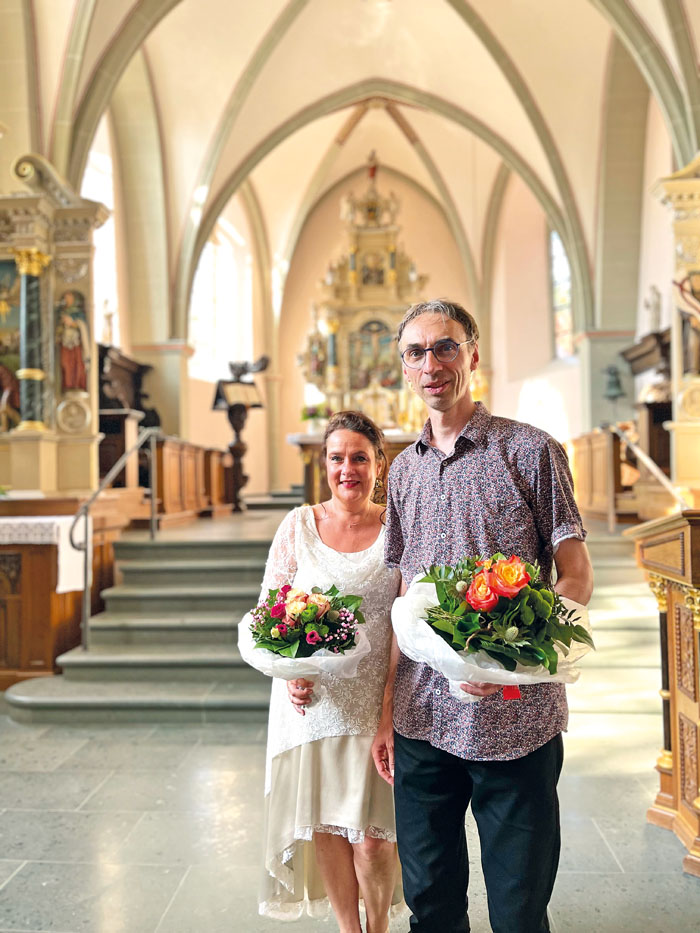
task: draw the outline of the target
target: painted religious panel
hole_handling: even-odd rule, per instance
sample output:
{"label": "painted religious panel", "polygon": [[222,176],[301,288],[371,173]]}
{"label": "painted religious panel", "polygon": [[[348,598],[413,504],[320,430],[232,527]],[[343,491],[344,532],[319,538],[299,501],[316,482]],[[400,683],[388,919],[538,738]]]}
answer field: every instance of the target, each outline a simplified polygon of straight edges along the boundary
{"label": "painted religious panel", "polygon": [[393,333],[386,324],[377,320],[367,321],[359,330],[349,334],[349,352],[350,386],[351,391],[358,391],[368,388],[371,382],[377,382],[382,388],[400,389],[402,385],[402,378],[400,362]]}
{"label": "painted religious panel", "polygon": [[87,392],[87,369],[90,344],[89,340],[85,298],[82,292],[70,289],[62,293],[55,310],[57,323],[56,336],[58,346],[62,392],[79,391]]}
{"label": "painted religious panel", "polygon": [[0,265],[0,432],[6,432],[20,422],[19,410],[20,406],[19,383],[15,374],[19,366],[20,324],[20,280],[14,260],[1,260]]}

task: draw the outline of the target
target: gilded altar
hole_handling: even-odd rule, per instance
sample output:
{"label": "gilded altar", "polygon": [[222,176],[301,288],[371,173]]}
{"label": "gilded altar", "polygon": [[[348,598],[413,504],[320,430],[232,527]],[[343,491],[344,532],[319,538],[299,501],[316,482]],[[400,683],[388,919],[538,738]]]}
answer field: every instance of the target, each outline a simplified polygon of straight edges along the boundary
{"label": "gilded altar", "polygon": [[399,239],[401,229],[397,222],[400,204],[393,192],[385,196],[377,187],[378,163],[373,153],[369,158],[367,190],[361,198],[349,192],[341,203],[341,217],[346,226],[347,246],[343,254],[329,265],[319,286],[320,298],[312,312],[312,328],[299,361],[307,381],[334,411],[350,408],[362,410],[383,427],[413,432],[420,428],[426,415],[422,402],[410,393],[405,386],[395,339],[397,326],[409,306],[420,299],[428,276],[419,273],[415,263],[405,251]]}

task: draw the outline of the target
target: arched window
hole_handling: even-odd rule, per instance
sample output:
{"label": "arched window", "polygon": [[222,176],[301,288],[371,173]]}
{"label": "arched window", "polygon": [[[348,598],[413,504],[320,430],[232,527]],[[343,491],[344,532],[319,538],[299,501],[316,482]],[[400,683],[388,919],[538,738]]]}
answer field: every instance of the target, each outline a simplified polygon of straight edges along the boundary
{"label": "arched window", "polygon": [[218,221],[210,238],[202,251],[193,283],[190,311],[188,341],[195,351],[189,361],[189,373],[192,378],[213,382],[221,378],[228,378],[228,361],[252,360],[253,344],[252,324],[253,300],[252,258],[244,238],[232,224],[223,217]]}
{"label": "arched window", "polygon": [[571,272],[567,255],[560,237],[554,230],[549,232],[549,258],[554,345],[554,356],[559,359],[565,359],[574,355],[572,305]]}
{"label": "arched window", "polygon": [[120,335],[117,281],[117,257],[114,215],[115,196],[112,152],[108,121],[104,116],[100,123],[89,154],[81,188],[82,197],[103,203],[111,212],[106,222],[94,231],[93,292],[94,310],[93,321],[95,340],[120,347]]}

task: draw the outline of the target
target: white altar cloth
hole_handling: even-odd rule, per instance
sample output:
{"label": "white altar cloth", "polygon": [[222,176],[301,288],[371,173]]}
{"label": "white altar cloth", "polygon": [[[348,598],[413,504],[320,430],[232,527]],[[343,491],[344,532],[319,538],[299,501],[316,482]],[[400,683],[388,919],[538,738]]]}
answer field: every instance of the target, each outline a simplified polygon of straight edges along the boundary
{"label": "white altar cloth", "polygon": [[[74,515],[64,516],[34,516],[0,517],[0,545],[24,544],[57,545],[58,572],[56,592],[60,594],[83,589],[83,551],[73,548],[70,542],[69,534]],[[77,543],[82,543],[84,539],[85,522],[82,517],[78,523],[74,537]],[[92,568],[91,549],[92,526],[89,518],[88,525],[89,556],[88,567],[90,581]]]}

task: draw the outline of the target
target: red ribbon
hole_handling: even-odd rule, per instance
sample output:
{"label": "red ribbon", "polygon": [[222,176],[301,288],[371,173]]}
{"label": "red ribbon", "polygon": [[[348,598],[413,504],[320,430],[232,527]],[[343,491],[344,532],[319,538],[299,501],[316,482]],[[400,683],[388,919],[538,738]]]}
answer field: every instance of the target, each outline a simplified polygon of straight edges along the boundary
{"label": "red ribbon", "polygon": [[503,687],[503,699],[508,700],[521,699],[521,691],[517,685],[508,685]]}

